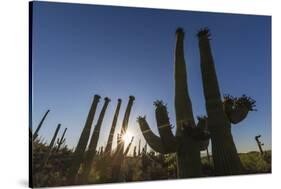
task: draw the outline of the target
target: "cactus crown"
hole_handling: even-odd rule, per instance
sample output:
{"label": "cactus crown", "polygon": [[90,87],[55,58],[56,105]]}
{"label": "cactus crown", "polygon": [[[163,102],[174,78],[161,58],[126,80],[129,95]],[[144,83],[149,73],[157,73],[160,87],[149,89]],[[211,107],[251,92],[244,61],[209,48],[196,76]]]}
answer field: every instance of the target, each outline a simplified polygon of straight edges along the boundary
{"label": "cactus crown", "polygon": [[146,116],[140,116],[138,117],[137,118],[137,122],[140,123],[141,123],[146,120]]}
{"label": "cactus crown", "polygon": [[135,100],[135,97],[131,95],[132,96],[129,96],[130,101],[131,100]]}
{"label": "cactus crown", "polygon": [[167,108],[167,104],[163,104],[165,103],[161,100],[157,100],[155,101],[154,101],[153,105],[157,108]]}
{"label": "cactus crown", "polygon": [[93,97],[100,99],[102,97],[100,95],[96,95]]}
{"label": "cactus crown", "polygon": [[202,38],[202,37],[206,37],[208,40],[210,36],[211,36],[210,31],[207,27],[204,28],[200,29],[197,34],[197,37]]}
{"label": "cactus crown", "polygon": [[178,27],[176,31],[176,35],[182,35],[184,38],[184,32],[183,28],[179,27]]}
{"label": "cactus crown", "polygon": [[253,107],[256,107],[256,101],[250,97],[249,97],[244,94],[240,97],[239,98],[235,97],[232,96],[227,94],[228,95],[224,95],[224,104],[225,104],[230,108],[236,108],[234,107],[243,105],[250,111],[255,111],[258,110]]}
{"label": "cactus crown", "polygon": [[109,102],[110,100],[110,98],[106,97],[105,96],[104,100]]}

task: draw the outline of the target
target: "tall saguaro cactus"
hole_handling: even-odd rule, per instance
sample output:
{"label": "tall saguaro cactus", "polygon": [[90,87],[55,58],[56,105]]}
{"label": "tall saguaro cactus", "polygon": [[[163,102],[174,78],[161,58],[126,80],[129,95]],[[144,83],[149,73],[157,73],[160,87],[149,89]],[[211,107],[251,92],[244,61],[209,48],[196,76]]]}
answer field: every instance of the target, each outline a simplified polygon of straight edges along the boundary
{"label": "tall saguaro cactus", "polygon": [[124,155],[124,143],[123,139],[122,139],[125,134],[128,127],[128,124],[131,111],[135,97],[133,96],[129,96],[129,100],[127,106],[122,124],[120,138],[121,140],[118,142],[117,146],[117,150],[114,157],[112,167],[112,179],[113,181],[117,181],[119,180],[121,165],[123,161]]}
{"label": "tall saguaro cactus", "polygon": [[118,101],[117,108],[116,108],[112,124],[111,128],[107,142],[106,149],[105,147],[105,152],[106,154],[110,154],[110,153],[112,149],[113,138],[114,136],[116,125],[117,122],[120,109],[122,100],[120,99],[118,99]]}
{"label": "tall saguaro cactus", "polygon": [[182,28],[178,28],[176,32],[176,38],[175,59],[174,68],[175,70],[174,74],[175,84],[175,101],[174,99],[176,116],[176,136],[173,135],[166,105],[161,101],[156,101],[154,104],[156,108],[155,110],[158,132],[159,130],[160,137],[154,134],[149,127],[148,123],[146,121],[145,117],[139,117],[138,121],[144,137],[152,149],[163,154],[172,153],[176,153],[177,157],[178,171],[178,178],[197,177],[202,175],[201,169],[200,148],[200,143],[205,140],[209,140],[206,132],[201,128],[205,127],[197,127],[194,120],[191,101],[188,92],[186,68],[184,56],[184,32]]}
{"label": "tall saguaro cactus", "polygon": [[33,135],[33,141],[38,137],[38,133],[42,126],[45,119],[50,111],[51,110],[47,110],[40,122],[37,127]]}
{"label": "tall saguaro cactus", "polygon": [[73,160],[69,171],[68,179],[68,183],[74,184],[75,183],[75,179],[81,163],[82,163],[84,153],[87,146],[91,130],[93,120],[95,115],[96,109],[100,99],[100,97],[99,95],[95,95],[89,112],[88,115],[85,125],[81,134],[77,145],[73,156]]}
{"label": "tall saguaro cactus", "polygon": [[88,180],[88,176],[92,167],[92,163],[95,155],[96,155],[96,150],[101,128],[105,113],[110,100],[108,97],[105,97],[104,100],[104,104],[101,111],[96,125],[92,134],[88,149],[88,151],[87,151],[84,163],[84,168],[82,178],[86,181]]}
{"label": "tall saguaro cactus", "polygon": [[248,112],[253,110],[254,105],[255,101],[248,97],[244,95],[240,98],[234,98],[230,96],[225,96],[224,101],[222,101],[219,86],[212,54],[209,40],[210,34],[209,30],[205,28],[199,31],[197,35],[199,39],[199,44],[201,64],[201,68],[206,109],[208,117],[208,128],[210,132],[211,136],[212,146],[212,154],[214,163],[215,171],[217,175],[228,175],[239,174],[243,172],[243,168],[238,155],[237,151],[231,132],[231,123],[235,124],[241,121],[246,117]]}

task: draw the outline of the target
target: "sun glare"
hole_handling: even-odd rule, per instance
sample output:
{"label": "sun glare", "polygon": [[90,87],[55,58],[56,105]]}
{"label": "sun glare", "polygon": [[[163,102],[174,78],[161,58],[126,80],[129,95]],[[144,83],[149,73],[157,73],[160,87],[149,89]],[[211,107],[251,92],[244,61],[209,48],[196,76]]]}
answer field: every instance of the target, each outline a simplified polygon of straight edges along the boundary
{"label": "sun glare", "polygon": [[133,136],[131,133],[132,132],[127,131],[123,137],[122,138],[125,143],[125,144],[129,144]]}

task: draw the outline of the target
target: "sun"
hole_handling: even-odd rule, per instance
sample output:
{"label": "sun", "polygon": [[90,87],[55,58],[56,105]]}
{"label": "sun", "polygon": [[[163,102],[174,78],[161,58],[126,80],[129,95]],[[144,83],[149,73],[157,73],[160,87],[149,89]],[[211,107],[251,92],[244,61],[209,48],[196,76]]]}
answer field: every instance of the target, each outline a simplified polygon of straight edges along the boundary
{"label": "sun", "polygon": [[131,132],[127,131],[126,131],[125,135],[122,137],[122,141],[123,140],[125,144],[129,144],[131,141],[133,136]]}

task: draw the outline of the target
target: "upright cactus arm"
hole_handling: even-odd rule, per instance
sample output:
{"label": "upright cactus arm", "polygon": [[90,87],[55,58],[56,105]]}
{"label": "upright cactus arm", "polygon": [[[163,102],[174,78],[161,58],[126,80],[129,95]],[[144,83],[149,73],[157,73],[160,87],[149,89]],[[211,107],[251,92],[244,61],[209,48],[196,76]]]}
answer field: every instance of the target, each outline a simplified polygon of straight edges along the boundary
{"label": "upright cactus arm", "polygon": [[165,152],[164,147],[162,143],[161,138],[154,134],[150,128],[147,122],[145,117],[140,117],[142,116],[138,117],[137,122],[138,122],[143,135],[145,139],[148,143],[151,148],[155,151],[159,152],[160,153],[168,153],[166,152]]}
{"label": "upright cactus arm", "polygon": [[191,100],[189,96],[187,80],[186,66],[185,62],[184,53],[184,32],[182,28],[178,28],[176,31],[176,38],[175,59],[175,65],[174,63],[175,69],[174,77],[175,79],[175,101],[176,123],[176,136],[181,136],[183,127],[195,127],[195,123],[194,120],[192,107]]}
{"label": "upright cactus arm", "polygon": [[224,107],[224,110],[227,116],[231,123],[236,124],[240,122],[245,119],[250,111],[255,111],[254,107],[256,106],[255,103],[256,101],[252,99],[252,98],[245,95],[242,95],[242,96],[238,98],[228,95],[224,95],[224,99],[223,103]]}
{"label": "upright cactus arm", "polygon": [[171,130],[171,125],[169,120],[168,113],[166,105],[164,105],[163,101],[160,101],[158,100],[154,102],[155,107],[156,107],[155,111],[157,123],[157,127],[162,141],[163,145],[164,146],[166,151],[174,151],[177,146],[177,141]]}
{"label": "upright cactus arm", "polygon": [[134,137],[132,137],[132,138],[126,149],[124,153],[124,157],[125,156],[127,155],[129,151],[131,146],[134,139]]}

